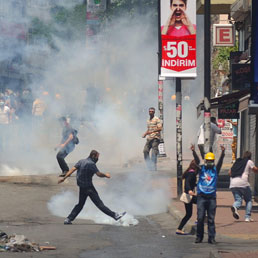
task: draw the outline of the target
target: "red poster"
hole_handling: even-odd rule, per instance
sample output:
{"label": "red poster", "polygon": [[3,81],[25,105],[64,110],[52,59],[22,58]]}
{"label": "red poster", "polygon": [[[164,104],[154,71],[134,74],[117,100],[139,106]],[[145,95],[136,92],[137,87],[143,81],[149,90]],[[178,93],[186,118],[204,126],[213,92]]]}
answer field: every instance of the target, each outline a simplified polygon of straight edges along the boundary
{"label": "red poster", "polygon": [[196,0],[160,0],[161,20],[161,59],[161,76],[166,77],[196,77],[196,66],[197,68],[196,59]]}

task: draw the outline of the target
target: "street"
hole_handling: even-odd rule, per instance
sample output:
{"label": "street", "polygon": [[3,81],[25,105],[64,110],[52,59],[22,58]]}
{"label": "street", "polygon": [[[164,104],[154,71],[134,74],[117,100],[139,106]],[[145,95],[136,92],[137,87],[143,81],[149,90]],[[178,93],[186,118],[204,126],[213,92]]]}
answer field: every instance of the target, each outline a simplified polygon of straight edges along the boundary
{"label": "street", "polygon": [[[75,177],[70,178],[68,183],[64,186],[57,185],[57,175],[43,175],[45,176],[13,177],[9,177],[8,181],[5,177],[1,177],[1,194],[0,198],[1,206],[1,213],[0,217],[1,225],[0,229],[9,235],[14,234],[19,234],[24,235],[31,241],[44,245],[56,246],[56,250],[52,251],[43,251],[39,253],[15,253],[9,252],[1,253],[1,257],[56,257],[71,258],[80,257],[117,258],[146,257],[151,258],[164,257],[209,257],[211,251],[215,250],[240,250],[255,247],[257,243],[250,241],[241,241],[217,236],[218,244],[213,246],[207,243],[207,235],[202,244],[194,244],[195,236],[191,235],[187,236],[179,236],[174,233],[179,223],[166,211],[156,214],[143,215],[134,217],[140,222],[135,226],[120,226],[105,224],[96,224],[92,220],[76,219],[72,225],[64,225],[63,221],[67,213],[60,217],[54,216],[49,210],[47,204],[52,197],[68,189],[76,192]],[[155,181],[153,191],[160,186],[162,181],[168,181],[171,172],[163,170],[152,176],[153,182]],[[120,169],[120,175],[116,170],[114,173],[114,181],[111,183],[106,183],[115,194],[116,190],[115,191],[111,184],[122,185],[125,179],[124,172],[130,173],[125,169]],[[103,201],[107,200],[101,189],[106,186],[100,181],[96,181],[96,187],[99,191]],[[91,204],[88,199],[85,208]],[[154,203],[155,201],[153,194],[151,197]],[[142,173],[150,173],[146,171]]]}
{"label": "street", "polygon": [[201,247],[194,244],[194,236],[179,237],[175,235],[176,223],[170,215],[166,213],[156,215],[136,217],[140,223],[136,226],[125,227],[119,226],[95,224],[94,222],[87,220],[76,220],[73,225],[63,225],[63,218],[59,218],[50,214],[46,205],[51,195],[59,191],[59,186],[26,185],[8,184],[1,184],[2,193],[1,198],[1,230],[9,234],[23,234],[31,240],[44,245],[47,241],[51,245],[58,247],[56,251],[44,251],[40,253],[4,253],[1,257],[65,257],[69,258],[74,257],[115,257],[119,258],[140,257],[173,257],[193,257],[208,257],[210,246],[206,243]]}

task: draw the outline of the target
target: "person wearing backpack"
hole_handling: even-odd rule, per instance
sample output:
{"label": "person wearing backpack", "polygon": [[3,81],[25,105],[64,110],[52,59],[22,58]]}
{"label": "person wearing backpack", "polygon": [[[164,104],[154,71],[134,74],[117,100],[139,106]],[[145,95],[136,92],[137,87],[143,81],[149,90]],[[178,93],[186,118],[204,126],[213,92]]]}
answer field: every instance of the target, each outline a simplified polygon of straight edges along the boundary
{"label": "person wearing backpack", "polygon": [[69,123],[66,117],[61,117],[59,120],[63,128],[62,134],[62,138],[61,143],[57,146],[56,146],[55,150],[59,149],[59,150],[56,156],[59,165],[63,173],[59,175],[63,178],[69,170],[69,168],[65,160],[65,157],[74,150],[75,146],[75,144],[79,144],[79,140],[77,136],[77,130],[73,129]]}
{"label": "person wearing backpack", "polygon": [[252,171],[258,174],[258,167],[255,166],[253,161],[251,159],[251,152],[247,151],[243,154],[243,158],[238,158],[235,162],[234,164],[229,171],[230,179],[230,185],[229,187],[232,192],[235,201],[232,207],[231,208],[232,214],[235,219],[239,219],[239,215],[238,210],[241,206],[242,205],[242,201],[244,198],[246,204],[245,215],[245,221],[250,222],[254,220],[251,218],[252,200],[252,194],[249,182],[248,181],[249,176]]}
{"label": "person wearing backpack", "polygon": [[[216,233],[215,228],[216,199],[217,181],[218,175],[222,166],[225,153],[225,147],[221,146],[222,153],[216,166],[214,163],[215,161],[215,155],[211,152],[207,153],[204,158],[205,163],[199,167],[198,173],[199,175],[199,179],[197,185],[197,231],[195,243],[201,243],[203,239],[204,233],[204,219],[207,211],[208,221],[208,243],[212,244],[216,244],[215,237]],[[197,154],[196,154],[194,145],[192,145],[191,148],[196,164],[198,165],[200,164],[200,160]]]}

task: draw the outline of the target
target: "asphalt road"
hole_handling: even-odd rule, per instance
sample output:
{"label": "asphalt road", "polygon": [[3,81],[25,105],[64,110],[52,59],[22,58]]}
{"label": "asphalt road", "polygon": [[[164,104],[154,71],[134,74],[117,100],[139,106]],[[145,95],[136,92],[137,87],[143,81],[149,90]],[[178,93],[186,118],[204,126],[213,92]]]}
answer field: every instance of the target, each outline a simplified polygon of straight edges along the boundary
{"label": "asphalt road", "polygon": [[[1,190],[0,201],[1,208],[0,219],[0,229],[9,235],[14,234],[19,234],[24,235],[31,241],[44,245],[48,244],[56,247],[57,249],[53,251],[44,251],[37,253],[12,253],[10,252],[0,253],[0,257],[17,257],[21,258],[38,257],[75,258],[80,257],[95,258],[93,257],[116,258],[127,258],[132,257],[136,258],[181,257],[208,257],[211,246],[205,242],[201,247],[193,243],[195,236],[178,236],[174,234],[177,224],[168,213],[137,217],[139,224],[135,226],[125,227],[120,226],[96,224],[92,221],[88,220],[77,219],[73,225],[63,225],[64,218],[54,216],[49,211],[47,207],[47,203],[51,197],[60,191],[60,186],[56,185],[57,176],[44,176],[39,179],[32,178],[28,179],[17,178],[8,182],[0,183]],[[76,189],[74,181],[65,188]]]}
{"label": "asphalt road", "polygon": [[[197,258],[208,257],[211,251],[231,249],[240,249],[257,243],[244,243],[230,239],[223,239],[217,237],[218,244],[215,247],[207,243],[207,236],[203,244],[194,244],[195,236],[179,236],[174,234],[177,227],[177,222],[167,213],[163,213],[137,217],[139,224],[135,226],[126,227],[102,224],[97,224],[89,220],[76,219],[73,225],[63,225],[64,218],[54,216],[49,211],[47,207],[47,203],[52,196],[60,192],[60,185],[56,185],[57,176],[35,176],[33,177],[21,177],[8,180],[0,180],[1,195],[0,196],[0,229],[9,235],[14,234],[19,234],[24,235],[30,240],[43,245],[48,245],[55,246],[56,250],[52,251],[48,251],[25,253],[14,253],[8,252],[0,253],[0,257],[13,258],[34,258],[38,257],[43,258],[49,257],[62,258],[75,258],[79,257],[86,258],[160,258],[180,257]],[[73,178],[65,187],[67,189],[77,189]],[[165,173],[160,177],[166,180],[169,175]],[[156,175],[155,183],[160,176]],[[117,177],[116,186],[120,182]]]}

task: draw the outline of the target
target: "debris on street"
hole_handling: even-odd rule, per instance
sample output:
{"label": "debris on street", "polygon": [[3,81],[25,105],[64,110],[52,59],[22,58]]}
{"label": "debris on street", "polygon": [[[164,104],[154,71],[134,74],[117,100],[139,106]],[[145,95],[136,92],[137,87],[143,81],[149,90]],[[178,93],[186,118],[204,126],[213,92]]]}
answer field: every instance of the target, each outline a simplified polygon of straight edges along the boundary
{"label": "debris on street", "polygon": [[52,246],[47,246],[49,245],[43,246],[39,246],[39,244],[30,241],[23,235],[18,235],[16,234],[8,236],[5,232],[0,231],[0,252],[10,251],[13,252],[37,252],[45,250],[56,250],[56,247]]}

